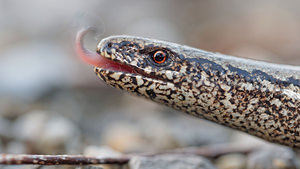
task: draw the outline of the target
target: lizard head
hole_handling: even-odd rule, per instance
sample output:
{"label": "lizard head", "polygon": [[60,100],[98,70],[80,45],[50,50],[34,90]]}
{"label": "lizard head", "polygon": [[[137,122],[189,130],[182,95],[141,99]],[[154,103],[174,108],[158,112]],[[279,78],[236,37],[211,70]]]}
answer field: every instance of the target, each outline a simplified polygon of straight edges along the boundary
{"label": "lizard head", "polygon": [[185,46],[180,45],[167,42],[150,39],[130,36],[112,36],[101,40],[97,46],[97,53],[90,52],[83,48],[81,41],[82,41],[82,37],[86,31],[78,32],[78,34],[76,42],[77,52],[85,61],[95,66],[94,70],[100,79],[104,80],[108,84],[114,87],[129,91],[131,93],[143,96],[158,102],[173,106],[174,107],[178,106],[177,109],[181,109],[181,107],[178,103],[182,103],[189,98],[192,98],[191,90],[187,90],[190,86],[188,75],[190,72],[188,62],[185,61],[184,50]]}

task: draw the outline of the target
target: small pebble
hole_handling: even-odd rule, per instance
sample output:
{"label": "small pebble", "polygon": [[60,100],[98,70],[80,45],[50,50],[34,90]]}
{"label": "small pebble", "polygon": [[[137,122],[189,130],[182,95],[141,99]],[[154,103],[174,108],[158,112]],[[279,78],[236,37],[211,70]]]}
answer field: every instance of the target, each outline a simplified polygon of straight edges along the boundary
{"label": "small pebble", "polygon": [[229,129],[201,119],[197,119],[192,117],[181,116],[179,115],[168,119],[168,127],[176,141],[180,144],[181,147],[194,146],[198,146],[210,144],[218,144],[228,142],[230,139],[230,134],[233,132]]}
{"label": "small pebble", "polygon": [[84,169],[104,169],[103,166],[99,165],[95,165],[97,166],[94,165],[92,166],[86,166],[81,168]]}
{"label": "small pebble", "polygon": [[3,119],[0,115],[0,137],[5,137],[9,138],[11,135],[10,127],[11,123],[10,121],[4,118]]}
{"label": "small pebble", "polygon": [[11,141],[11,143],[10,141],[6,147],[6,151],[5,151],[6,153],[15,154],[23,154],[27,152],[27,148],[25,144],[25,143],[18,141]]}
{"label": "small pebble", "polygon": [[129,167],[131,169],[216,169],[211,162],[204,158],[199,156],[176,155],[159,155],[161,156],[147,157],[135,157],[130,160]]}
{"label": "small pebble", "polygon": [[118,151],[123,152],[140,152],[160,150],[168,149],[176,147],[177,144],[174,137],[173,138],[166,126],[161,124],[162,120],[157,120],[156,123],[149,123],[144,121],[144,123],[128,123],[120,122],[114,123],[108,126],[104,133],[102,137],[103,143],[105,145],[107,145]]}
{"label": "small pebble", "polygon": [[5,152],[3,151],[4,149],[3,144],[1,138],[0,139],[0,152]]}
{"label": "small pebble", "polygon": [[[90,146],[86,147],[83,154],[87,156],[91,156],[99,158],[117,158],[121,156],[122,154],[119,152],[118,152],[107,146]],[[111,165],[98,165],[88,166],[83,169],[123,169],[124,165],[115,165],[109,164]]]}
{"label": "small pebble", "polygon": [[78,152],[80,137],[80,133],[78,128],[70,121],[62,116],[57,114],[53,112],[41,111],[33,111],[19,117],[14,123],[12,128],[14,136],[17,140],[26,142],[27,144],[26,146],[31,148],[31,151],[26,153],[44,153],[49,154],[70,153],[74,153]]}
{"label": "small pebble", "polygon": [[104,132],[104,133],[101,138],[103,142],[103,144],[111,147],[116,150],[121,152],[130,151],[137,151],[143,149],[145,142],[144,144],[144,139],[142,138],[142,134],[138,127],[132,124],[128,124],[123,122],[117,122],[119,123],[114,123],[108,126]]}
{"label": "small pebble", "polygon": [[111,148],[107,146],[89,146],[87,147],[86,147],[83,154],[87,156],[94,156],[99,158],[114,157],[119,157],[123,154],[119,152],[118,152]]}
{"label": "small pebble", "polygon": [[218,158],[215,163],[216,163],[216,166],[220,169],[241,169],[245,168],[246,164],[246,157],[244,155],[240,154],[226,154],[228,155],[224,155]]}
{"label": "small pebble", "polygon": [[294,151],[290,148],[278,145],[271,145],[258,150],[250,154],[249,155],[247,163],[247,168],[250,169],[299,169],[300,167],[300,163],[298,158]]}

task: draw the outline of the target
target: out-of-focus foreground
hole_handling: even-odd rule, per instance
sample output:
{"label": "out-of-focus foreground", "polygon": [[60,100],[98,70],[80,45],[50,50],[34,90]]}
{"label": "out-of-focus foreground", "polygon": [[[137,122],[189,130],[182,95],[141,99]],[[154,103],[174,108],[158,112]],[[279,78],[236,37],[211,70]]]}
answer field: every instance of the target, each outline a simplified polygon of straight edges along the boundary
{"label": "out-of-focus foreground", "polygon": [[[279,166],[299,168],[298,155],[289,149],[280,146],[270,145],[258,139],[203,120],[196,119],[159,105],[130,95],[108,87],[95,76],[92,66],[86,64],[79,59],[74,51],[74,40],[76,31],[83,26],[95,26],[98,30],[98,34],[89,34],[85,40],[85,44],[89,49],[94,50],[98,41],[109,35],[126,34],[160,39],[188,45],[206,50],[267,61],[287,64],[300,65],[300,1],[284,1],[276,0],[271,2],[266,0],[242,1],[236,0],[218,1],[214,0],[190,1],[169,0],[165,1],[124,1],[120,0],[98,1],[82,1],[76,0],[58,1],[44,0],[46,1],[30,0],[26,1],[0,0],[0,153],[66,154],[103,154],[114,155],[102,146],[107,146],[120,153],[133,152],[161,151],[175,148],[213,144],[232,143],[250,145],[265,145],[266,149],[249,155],[236,154],[226,155],[212,161],[218,168],[254,168],[258,166]],[[269,164],[265,162],[273,158]]]}

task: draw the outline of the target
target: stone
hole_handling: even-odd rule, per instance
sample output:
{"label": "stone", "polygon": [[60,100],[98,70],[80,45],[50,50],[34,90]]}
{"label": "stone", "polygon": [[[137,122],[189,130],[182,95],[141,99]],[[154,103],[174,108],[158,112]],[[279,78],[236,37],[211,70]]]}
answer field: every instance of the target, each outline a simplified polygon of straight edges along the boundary
{"label": "stone", "polygon": [[147,157],[134,157],[130,160],[129,164],[129,168],[132,169],[184,169],[216,169],[212,164],[211,162],[204,158],[199,156],[176,155],[175,155],[157,155],[159,156]]}
{"label": "stone", "polygon": [[246,164],[246,159],[245,155],[239,154],[226,154],[228,155],[224,155],[218,158],[215,163],[216,163],[216,166],[220,169],[240,169],[245,168]]}
{"label": "stone", "polygon": [[4,152],[11,154],[25,154],[27,149],[24,143],[19,141],[10,141],[6,147],[6,151]]}
{"label": "stone", "polygon": [[290,148],[284,146],[274,145],[270,145],[272,146],[267,146],[263,148],[253,152],[249,155],[247,163],[247,168],[250,169],[299,169],[300,167],[300,163],[298,158],[294,151]]}
{"label": "stone", "polygon": [[42,111],[33,111],[19,117],[13,124],[12,129],[14,138],[19,141],[25,142],[27,147],[31,149],[29,152],[42,153],[50,154],[69,153],[79,153],[80,143],[80,137],[81,135],[78,128],[69,120],[58,114],[54,112]]}
{"label": "stone", "polygon": [[[100,158],[117,158],[121,156],[122,156],[122,154],[107,146],[91,146],[93,145],[86,147],[83,154],[86,156],[90,156]],[[125,165],[116,165],[110,164],[108,165],[93,165],[85,167],[83,168],[86,169],[123,169],[123,166]]]}
{"label": "stone", "polygon": [[225,128],[221,126],[208,121],[191,117],[180,116],[176,116],[172,118],[169,118],[168,123],[171,133],[175,139],[179,144],[181,147],[194,146],[198,146],[212,144],[219,144],[228,142],[230,139],[230,134],[233,132],[227,128]]}
{"label": "stone", "polygon": [[137,126],[133,124],[129,124],[122,122],[118,122],[120,123],[113,123],[107,127],[107,130],[105,130],[103,135],[102,136],[102,140],[104,145],[107,145],[118,151],[122,152],[129,151],[135,151],[142,150],[145,146],[145,142],[142,136],[141,132]]}
{"label": "stone", "polygon": [[160,121],[155,121],[158,123],[151,123],[143,121],[145,123],[135,123],[121,122],[113,123],[105,128],[107,128],[102,136],[103,144],[107,145],[118,151],[123,152],[136,152],[155,151],[174,148],[177,145],[176,142],[165,125],[161,125]]}
{"label": "stone", "polygon": [[115,157],[119,157],[123,154],[119,152],[118,152],[111,148],[107,146],[91,146],[93,145],[86,147],[83,154],[87,156],[94,156],[100,158]]}
{"label": "stone", "polygon": [[81,168],[83,169],[104,169],[103,166],[99,165],[90,165],[92,166],[87,166]]}
{"label": "stone", "polygon": [[2,140],[0,138],[0,152],[4,153],[2,152],[4,152],[3,149],[4,149],[3,146]]}
{"label": "stone", "polygon": [[111,165],[91,165],[83,167],[81,168],[84,169],[127,169],[125,166],[127,165],[115,165],[109,164]]}
{"label": "stone", "polygon": [[11,125],[10,121],[4,118],[3,119],[0,115],[0,137],[7,137],[9,138],[11,134],[10,129],[10,125]]}

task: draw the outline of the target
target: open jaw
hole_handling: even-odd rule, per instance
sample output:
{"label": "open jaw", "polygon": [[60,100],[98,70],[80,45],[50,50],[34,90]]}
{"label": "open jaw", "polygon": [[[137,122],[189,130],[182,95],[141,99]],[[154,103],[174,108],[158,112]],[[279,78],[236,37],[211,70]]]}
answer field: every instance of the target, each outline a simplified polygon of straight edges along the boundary
{"label": "open jaw", "polygon": [[126,65],[112,60],[101,55],[95,52],[92,52],[88,50],[83,47],[83,38],[85,34],[90,30],[85,28],[78,31],[75,42],[75,46],[77,54],[79,55],[81,59],[88,63],[97,67],[98,69],[111,71],[112,72],[121,72],[126,74],[130,74],[134,76],[139,75],[153,79],[155,79],[155,77],[145,73],[143,71],[136,68],[129,66],[131,65]]}
{"label": "open jaw", "polygon": [[100,57],[102,61],[100,65],[99,63],[97,64],[92,64],[95,66],[100,69],[105,70],[107,70],[113,72],[120,72],[134,74],[138,74],[138,72],[133,68],[127,65],[119,63],[115,61],[113,61],[104,57],[105,56],[99,55],[99,57]]}

